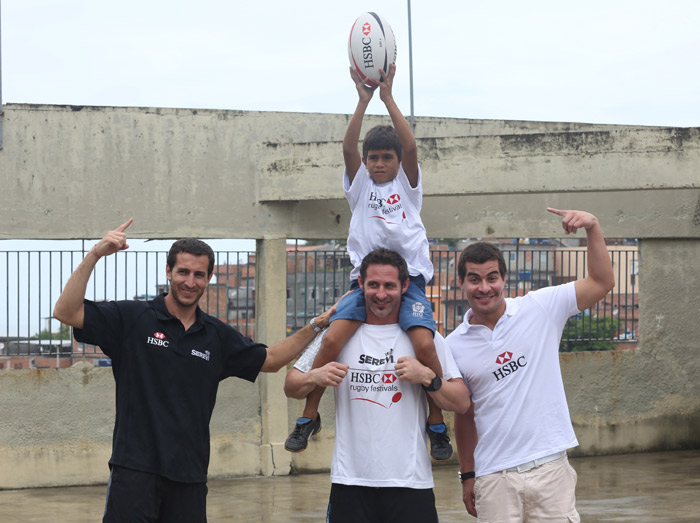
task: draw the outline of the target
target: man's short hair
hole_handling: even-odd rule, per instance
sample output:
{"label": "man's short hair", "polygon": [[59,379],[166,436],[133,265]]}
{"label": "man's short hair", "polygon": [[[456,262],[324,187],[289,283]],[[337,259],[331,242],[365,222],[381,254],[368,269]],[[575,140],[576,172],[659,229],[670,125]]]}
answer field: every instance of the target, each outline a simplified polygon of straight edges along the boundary
{"label": "man's short hair", "polygon": [[365,161],[370,150],[395,150],[399,161],[401,161],[402,146],[396,131],[391,125],[379,125],[370,129],[365,136],[362,147],[362,156]]}
{"label": "man's short hair", "polygon": [[397,268],[400,283],[403,284],[409,277],[408,267],[404,258],[397,252],[384,248],[380,248],[372,251],[363,258],[360,268],[360,275],[363,281],[366,279],[367,268],[371,265],[389,265]]}
{"label": "man's short hair", "polygon": [[466,276],[466,263],[482,264],[492,260],[497,260],[501,277],[505,278],[507,271],[506,264],[501,250],[494,244],[486,242],[477,242],[467,246],[461,253],[458,263],[458,271],[459,281],[463,282]]}
{"label": "man's short hair", "polygon": [[188,238],[178,240],[173,243],[168,253],[167,260],[167,265],[172,271],[177,261],[177,255],[181,253],[187,253],[196,256],[206,255],[208,258],[208,271],[207,276],[211,275],[213,271],[215,260],[214,252],[208,244],[200,240]]}

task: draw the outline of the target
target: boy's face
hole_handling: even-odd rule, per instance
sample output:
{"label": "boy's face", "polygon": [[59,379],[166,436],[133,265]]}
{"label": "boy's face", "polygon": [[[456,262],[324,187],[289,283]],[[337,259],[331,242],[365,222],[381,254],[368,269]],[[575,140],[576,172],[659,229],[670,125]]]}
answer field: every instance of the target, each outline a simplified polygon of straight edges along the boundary
{"label": "boy's face", "polygon": [[400,164],[397,154],[393,149],[384,149],[378,150],[370,149],[365,159],[365,163],[370,176],[376,184],[380,184],[388,182],[394,179],[397,175],[399,170]]}

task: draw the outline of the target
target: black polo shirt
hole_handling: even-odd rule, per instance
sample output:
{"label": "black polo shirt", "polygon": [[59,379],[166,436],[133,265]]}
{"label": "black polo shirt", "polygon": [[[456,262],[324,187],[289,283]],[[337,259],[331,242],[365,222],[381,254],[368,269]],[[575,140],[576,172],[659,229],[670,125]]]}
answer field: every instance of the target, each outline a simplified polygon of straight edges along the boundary
{"label": "black polo shirt", "polygon": [[151,301],[85,302],[84,329],[73,329],[77,341],[98,345],[112,360],[112,368],[116,384],[116,418],[113,436],[113,451],[110,464],[161,475],[174,481],[191,483],[206,482],[210,450],[209,422],[215,405],[218,383],[231,375],[254,382],[266,358],[266,346],[241,335],[236,329],[197,309],[196,321],[186,332],[180,320],[169,314],[162,295]]}

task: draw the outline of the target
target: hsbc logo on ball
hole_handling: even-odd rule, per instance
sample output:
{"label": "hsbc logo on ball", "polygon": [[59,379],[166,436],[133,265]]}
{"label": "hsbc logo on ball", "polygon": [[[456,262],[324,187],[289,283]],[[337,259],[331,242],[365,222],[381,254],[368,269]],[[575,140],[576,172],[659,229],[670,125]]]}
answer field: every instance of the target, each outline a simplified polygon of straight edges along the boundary
{"label": "hsbc logo on ball", "polygon": [[362,33],[366,36],[368,36],[370,34],[371,30],[371,24],[367,22],[363,24],[362,29]]}
{"label": "hsbc logo on ball", "polygon": [[525,356],[521,356],[516,359],[513,359],[513,353],[509,351],[505,351],[497,356],[496,360],[496,364],[500,366],[496,371],[492,372],[497,382],[503,379],[526,366],[527,364]]}

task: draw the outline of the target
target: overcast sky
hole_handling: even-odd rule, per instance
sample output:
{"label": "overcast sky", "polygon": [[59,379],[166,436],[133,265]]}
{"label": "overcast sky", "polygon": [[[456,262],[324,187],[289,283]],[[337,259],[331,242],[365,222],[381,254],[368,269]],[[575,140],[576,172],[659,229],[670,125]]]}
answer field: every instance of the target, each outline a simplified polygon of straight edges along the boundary
{"label": "overcast sky", "polygon": [[[348,74],[347,41],[352,21],[364,11],[375,11],[387,19],[393,28],[398,42],[396,98],[404,114],[410,112],[407,1],[399,0],[354,1],[318,0],[299,1],[175,0],[0,0],[2,11],[3,102],[91,105],[144,106],[343,113],[352,113],[357,99]],[[487,119],[511,119],[676,126],[700,126],[700,71],[697,54],[700,47],[700,3],[696,0],[643,0],[531,1],[413,0],[412,7],[415,115]],[[370,112],[382,113],[379,101],[372,104]]]}

